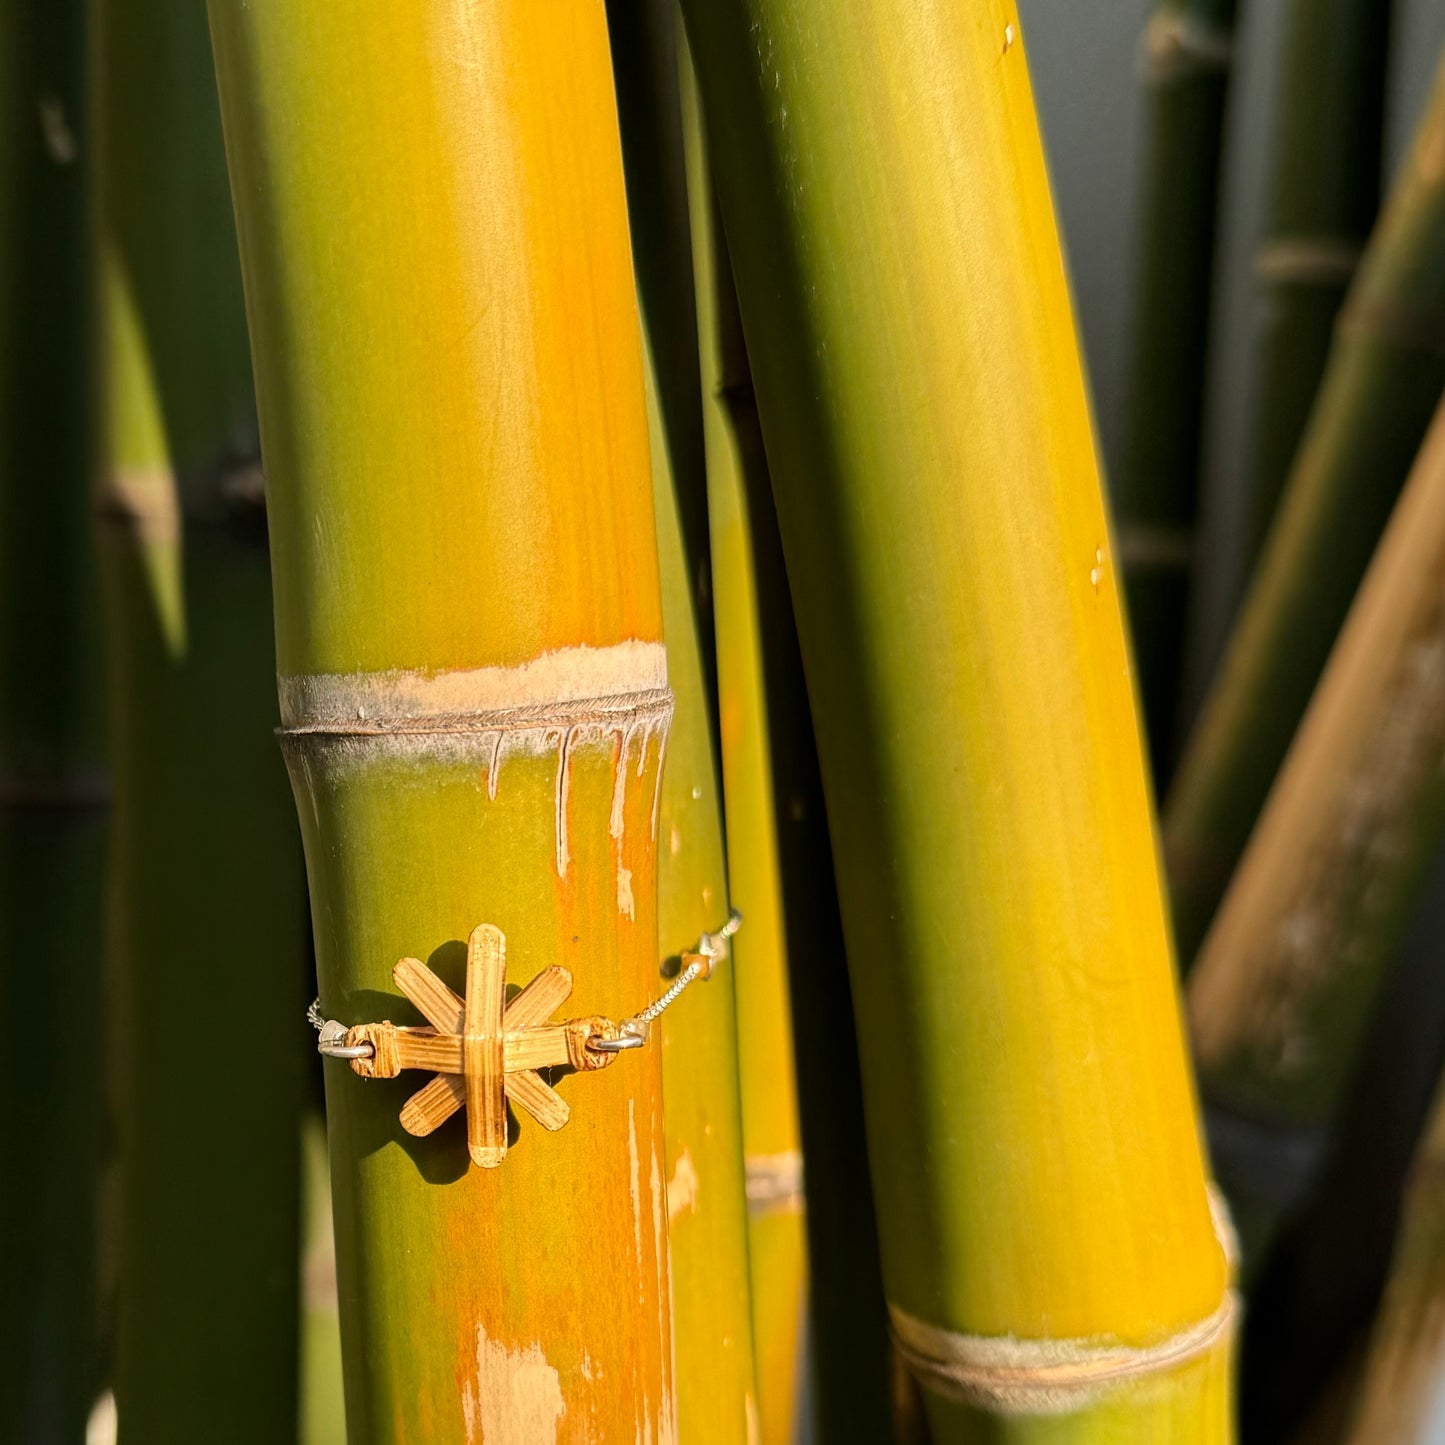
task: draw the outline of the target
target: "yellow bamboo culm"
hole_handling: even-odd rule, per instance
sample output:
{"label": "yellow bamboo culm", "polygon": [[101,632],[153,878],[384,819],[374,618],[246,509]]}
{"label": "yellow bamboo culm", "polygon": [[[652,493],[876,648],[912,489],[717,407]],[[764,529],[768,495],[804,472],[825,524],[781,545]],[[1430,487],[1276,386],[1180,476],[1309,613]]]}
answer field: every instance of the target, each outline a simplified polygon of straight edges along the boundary
{"label": "yellow bamboo culm", "polygon": [[[661,762],[670,719],[640,344],[605,17],[593,0],[514,0],[455,8],[297,0],[212,0],[210,8],[245,279],[270,504],[284,744],[304,833],[323,1013],[346,1024],[422,1022],[391,977],[398,959],[417,958],[462,996],[468,936],[485,923],[503,934],[509,988],[561,965],[573,979],[568,1013],[625,1018],[657,994],[656,833]],[[417,1139],[397,1119],[413,1085],[359,1078],[339,1060],[327,1065],[327,1100],[350,1441],[568,1442],[675,1438],[659,1047],[655,1040],[606,1067],[557,1080],[571,1120],[555,1132],[514,1117],[495,1168],[473,1165],[461,1117]]]}

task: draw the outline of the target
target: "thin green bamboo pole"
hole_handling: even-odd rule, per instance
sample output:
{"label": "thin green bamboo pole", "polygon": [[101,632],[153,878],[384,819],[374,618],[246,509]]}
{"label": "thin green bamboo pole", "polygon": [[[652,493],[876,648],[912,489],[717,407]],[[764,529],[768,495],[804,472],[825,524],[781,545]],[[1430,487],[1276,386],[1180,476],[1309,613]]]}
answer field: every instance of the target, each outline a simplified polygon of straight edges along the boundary
{"label": "thin green bamboo pole", "polygon": [[101,911],[106,789],[102,751],[99,621],[89,520],[91,328],[87,245],[83,6],[51,0],[18,0],[0,10],[0,1006],[9,1036],[0,1056],[0,1148],[8,1180],[0,1195],[0,1299],[5,1300],[0,1335],[0,1442],[79,1441],[97,1384],[97,1190],[100,1168],[101,1033]]}
{"label": "thin green bamboo pole", "polygon": [[305,996],[301,865],[276,739],[264,516],[241,292],[205,15],[154,0],[106,0],[95,9],[98,248],[104,324],[104,474],[99,497],[116,783],[111,936],[118,979],[122,1202],[116,1395],[121,1442],[285,1441],[296,1437],[301,1049],[295,1011]]}
{"label": "thin green bamboo pole", "polygon": [[923,1388],[935,1440],[1228,1440],[1231,1304],[1225,1253],[1215,1234],[1179,1020],[1119,603],[1084,390],[1018,22],[1004,6],[938,6],[879,0],[840,23],[826,0],[691,0],[684,8],[706,114],[728,118],[711,143],[819,741],[858,1018],[870,1155],[893,1328]]}
{"label": "thin green bamboo pole", "polygon": [[[712,533],[721,751],[732,901],[748,922],[747,935],[736,944],[744,1143],[748,1155],[749,1239],[761,1441],[766,1445],[787,1445],[795,1436],[803,1395],[803,1326],[807,1311],[806,1250],[802,1153],[788,975],[788,948],[769,733],[769,705],[763,643],[763,626],[792,631],[785,577],[772,577],[771,611],[764,622],[753,520],[742,469],[750,448],[742,433],[751,424],[751,458],[764,472],[754,489],[766,498],[769,489],[731,272],[712,192],[690,59],[685,59],[685,118],[707,461],[707,492]],[[794,725],[808,726],[805,701]]]}
{"label": "thin green bamboo pole", "polygon": [[1183,962],[1191,962],[1244,848],[1424,434],[1445,380],[1445,76],[1443,69],[1403,172],[1392,190],[1338,321],[1327,370],[1281,505],[1218,675],[1166,801],[1163,824],[1177,944]]}
{"label": "thin green bamboo pole", "polygon": [[1390,1280],[1378,1315],[1349,1428],[1343,1437],[1347,1445],[1427,1445],[1439,1435],[1441,1388],[1445,1380],[1445,1222],[1445,1092],[1440,1093],[1433,1107],[1431,1119],[1416,1155],[1406,1193]]}
{"label": "thin green bamboo pole", "polygon": [[[676,0],[608,0],[607,13],[623,150],[631,235],[642,315],[656,362],[648,371],[665,422],[664,437],[679,520],[693,608],[706,638],[712,628],[712,589],[696,320],[691,269],[688,209],[677,76]],[[708,706],[715,722],[717,680],[715,652],[709,644],[699,650]]]}
{"label": "thin green bamboo pole", "polygon": [[[726,923],[729,897],[718,780],[705,478],[697,342],[677,75],[676,14],[673,0],[632,1],[607,7],[636,275],[646,344],[650,433],[668,671],[677,699],[660,799],[659,945],[669,967]],[[754,1439],[757,1405],[750,1304],[742,1126],[739,1097],[735,969],[730,962],[711,983],[680,1000],[663,1024],[663,1087],[678,1430],[689,1441]]]}
{"label": "thin green bamboo pole", "polygon": [[1174,760],[1181,665],[1194,557],[1204,399],[1224,124],[1237,0],[1157,0],[1141,43],[1140,70],[1146,96],[1144,155],[1135,243],[1135,279],[1127,343],[1123,421],[1110,490],[1118,528],[1118,564],[1126,584],[1129,621],[1156,787],[1162,787]]}
{"label": "thin green bamboo pole", "polygon": [[[706,987],[696,986],[675,1004],[662,1023],[664,1119],[678,1431],[688,1441],[756,1442],[758,1409],[753,1347],[742,1120],[738,1084],[738,1025],[735,995],[736,968],[730,957],[716,964]],[[665,639],[676,706],[661,794],[658,922],[660,951],[673,973],[682,957],[727,923],[728,887],[710,702],[704,679],[701,641],[683,539],[663,416],[651,405],[654,475]]]}
{"label": "thin green bamboo pole", "polygon": [[[667,691],[641,355],[604,11],[589,0],[514,0],[461,10],[306,0],[211,0],[267,467],[285,747],[305,841],[323,1008],[346,1023],[421,1017],[399,997],[392,966],[404,955],[423,959],[460,990],[467,937],[484,921],[505,934],[508,978],[520,986],[557,964],[571,975],[563,1016],[628,1016],[657,992],[655,806],[671,701]],[[370,1082],[328,1061],[327,1095],[349,1440],[511,1442],[666,1439],[674,1435],[660,1067],[656,1045],[555,1081],[571,1121],[554,1133],[521,1116],[498,1166],[484,1108],[421,1139],[404,1132],[397,1115],[422,1076]]]}
{"label": "thin green bamboo pole", "polygon": [[[1305,1133],[1330,1129],[1381,983],[1445,827],[1445,781],[1437,764],[1445,738],[1445,413],[1438,414],[1229,892],[1203,947],[1189,986],[1189,1012],[1202,1084],[1210,1101],[1255,1128]],[[1231,1193],[1247,1259],[1257,1257],[1280,1220],[1281,1201],[1230,1177],[1228,1150],[1220,1151],[1221,1181]]]}
{"label": "thin green bamboo pole", "polygon": [[1244,500],[1240,579],[1248,578],[1275,512],[1323,376],[1335,320],[1378,212],[1389,8],[1378,0],[1294,0],[1286,22],[1278,124],[1264,234],[1255,258],[1257,357],[1249,449],[1238,485]]}
{"label": "thin green bamboo pole", "polygon": [[[684,67],[684,105],[703,372],[710,514],[712,518],[729,865],[734,899],[748,920],[738,968],[745,1145],[759,1157],[752,1236],[755,1348],[758,1358],[762,1439],[791,1439],[800,1409],[807,1408],[823,1441],[890,1439],[895,1423],[893,1353],[887,1333],[852,1011],[822,789],[768,470],[732,275],[705,155],[701,115],[689,61]],[[804,1407],[795,1308],[805,1287],[813,1305],[807,1316],[810,1399]],[[790,1154],[800,1146],[818,1203],[806,1210]],[[791,1252],[797,1224],[805,1223],[806,1265]],[[799,1077],[794,1073],[793,1050],[809,1064]]]}

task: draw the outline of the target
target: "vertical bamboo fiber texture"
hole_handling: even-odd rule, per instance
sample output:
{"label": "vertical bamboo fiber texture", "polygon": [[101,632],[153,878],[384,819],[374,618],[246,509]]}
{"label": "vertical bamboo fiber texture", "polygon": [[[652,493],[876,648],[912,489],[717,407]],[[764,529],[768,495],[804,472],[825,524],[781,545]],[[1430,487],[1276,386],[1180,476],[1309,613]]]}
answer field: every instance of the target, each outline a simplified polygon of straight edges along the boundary
{"label": "vertical bamboo fiber texture", "polygon": [[[574,981],[567,1012],[624,1017],[657,993],[656,805],[669,716],[642,365],[605,15],[591,0],[438,7],[216,0],[211,6],[268,471],[284,742],[306,848],[323,1010],[338,1020],[418,1022],[390,978],[399,957],[417,956],[459,989],[467,934],[485,921],[504,933],[509,987],[561,964]],[[651,1046],[557,1083],[572,1118],[555,1134],[519,1118],[499,1168],[470,1167],[460,1118],[421,1140],[403,1133],[396,1116],[414,1082],[362,1082],[337,1061],[326,1072],[349,1438],[354,1442],[668,1440],[675,1438],[660,1061]]]}
{"label": "vertical bamboo fiber texture", "polygon": [[[997,3],[964,8],[878,1],[841,26],[822,0],[699,0],[683,7],[707,115],[728,117],[711,142],[820,746],[857,1013],[884,1273],[895,1330],[925,1390],[935,1438],[1102,1439],[1228,1439],[1229,1271],[1211,1217],[1174,986],[1117,586],[1071,316],[1016,13]],[[1074,1362],[1131,1351],[1123,1376],[1057,1389]]]}

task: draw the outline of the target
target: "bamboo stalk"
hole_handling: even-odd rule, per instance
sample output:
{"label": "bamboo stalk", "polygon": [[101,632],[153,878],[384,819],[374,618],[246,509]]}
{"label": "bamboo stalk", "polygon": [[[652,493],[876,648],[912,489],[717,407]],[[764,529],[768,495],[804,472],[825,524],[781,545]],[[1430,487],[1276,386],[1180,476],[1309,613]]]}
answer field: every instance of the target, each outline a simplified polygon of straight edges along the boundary
{"label": "bamboo stalk", "polygon": [[1255,258],[1258,375],[1253,394],[1250,442],[1239,484],[1245,505],[1240,576],[1248,578],[1283,491],[1325,369],[1334,323],[1379,208],[1385,68],[1388,55],[1389,7],[1372,0],[1294,0],[1286,24],[1278,128],[1264,234]]}
{"label": "bamboo stalk", "polygon": [[0,1441],[79,1440],[97,1387],[97,1259],[102,1041],[93,1025],[100,1016],[101,899],[105,820],[98,616],[89,520],[91,315],[87,282],[84,57],[82,6],[49,0],[0,6],[0,961],[0,1004],[10,1035],[0,1055],[0,1143],[8,1181],[0,1194],[0,1299],[5,1300],[0,1335]]}
{"label": "bamboo stalk", "polygon": [[[769,509],[768,484],[731,273],[709,179],[690,59],[685,61],[685,112],[707,460],[707,495],[712,532],[721,747],[731,898],[747,922],[747,934],[736,943],[743,1131],[748,1161],[748,1232],[759,1406],[759,1439],[767,1445],[785,1445],[794,1439],[802,1401],[803,1325],[807,1310],[806,1249],[802,1151],[788,976],[788,947],[776,816],[755,525],[743,477],[744,456],[763,472],[752,487]],[[784,576],[772,576],[768,627],[792,631]],[[793,725],[807,725],[805,698]],[[830,1305],[846,1311],[858,1303],[833,1299]],[[867,1415],[852,1420],[852,1428],[867,1428]]]}
{"label": "bamboo stalk", "polygon": [[1237,864],[1417,450],[1445,381],[1445,347],[1441,346],[1445,286],[1445,75],[1442,70],[1409,157],[1372,237],[1339,319],[1327,370],[1276,519],[1218,675],[1166,801],[1163,830],[1180,958],[1190,962]]}
{"label": "bamboo stalk", "polygon": [[1122,623],[1081,374],[1017,19],[996,7],[963,10],[881,0],[842,27],[824,0],[695,0],[684,6],[706,111],[729,120],[711,139],[818,735],[858,1019],[871,1163],[894,1331],[923,1388],[935,1439],[1228,1439],[1230,1298],[1224,1252],[1214,1234],[1174,989]]}
{"label": "bamboo stalk", "polygon": [[1118,520],[1118,562],[1126,584],[1129,621],[1156,787],[1162,788],[1174,761],[1182,654],[1193,566],[1224,119],[1232,61],[1236,0],[1157,0],[1141,43],[1140,72],[1146,95],[1144,156],[1135,244],[1135,286],[1127,345],[1124,410],[1118,461],[1111,478],[1112,507]]}
{"label": "bamboo stalk", "polygon": [[[418,957],[458,989],[463,939],[483,921],[502,930],[511,984],[562,964],[574,983],[567,1010],[619,1019],[652,998],[657,985],[655,805],[669,718],[642,373],[604,13],[583,0],[438,9],[218,0],[211,6],[270,483],[279,683],[287,754],[305,841],[324,1010],[347,1023],[418,1017],[399,998],[390,971],[400,956]],[[469,1167],[460,1120],[421,1140],[402,1132],[397,1114],[417,1082],[364,1082],[331,1061],[326,1085],[350,1440],[434,1439],[535,1442],[673,1437],[666,1210],[658,1048],[555,1081],[572,1121],[553,1134],[521,1119],[497,1169]]]}
{"label": "bamboo stalk", "polygon": [[[609,5],[608,17],[648,385],[648,414],[668,671],[677,699],[659,805],[660,854],[658,916],[660,955],[669,974],[726,922],[729,896],[714,731],[715,664],[710,646],[709,550],[696,332],[678,94],[675,9],[667,3]],[[674,1362],[679,1429],[688,1439],[749,1440],[756,1427],[756,1390],[751,1322],[734,964],[716,969],[708,987],[684,996],[662,1023],[663,1090]]]}
{"label": "bamboo stalk", "polygon": [[[762,1439],[790,1439],[803,1404],[796,1302],[805,1287],[813,1303],[807,1319],[811,1388],[807,1406],[823,1441],[879,1441],[895,1430],[895,1375],[878,1257],[876,1222],[869,1183],[855,1032],[822,789],[766,459],[732,276],[704,150],[701,116],[690,61],[682,67],[699,323],[703,352],[709,503],[713,525],[725,791],[732,893],[748,921],[738,971],[745,1142],[762,1159],[750,1232]],[[801,1193],[790,1199],[792,1152],[800,1144],[817,1203],[808,1210]],[[805,1224],[806,1264],[791,1253],[798,1223]],[[800,1077],[793,1073],[793,1050],[809,1064]],[[789,1080],[799,1096],[790,1106]],[[779,1026],[788,1018],[793,1039]]]}
{"label": "bamboo stalk", "polygon": [[[730,958],[715,965],[710,980],[682,997],[662,1022],[662,1044],[668,1208],[678,1430],[687,1441],[756,1441],[758,1401],[752,1337],[748,1226],[738,1068],[737,965]],[[660,800],[659,939],[662,956],[674,964],[727,921],[728,887],[711,716],[679,513],[661,413],[652,406],[656,507],[668,669],[677,700]],[[655,316],[648,329],[649,338],[659,330]]]}
{"label": "bamboo stalk", "polygon": [[1445,1295],[1445,1096],[1438,1095],[1428,1127],[1415,1158],[1405,1200],[1391,1276],[1374,1331],[1351,1424],[1344,1437],[1349,1445],[1426,1445],[1437,1433],[1441,1377],[1445,1370],[1445,1312],[1440,1305]]}
{"label": "bamboo stalk", "polygon": [[[1218,917],[1206,940],[1189,987],[1189,1010],[1201,1080],[1208,1097],[1229,1113],[1274,1131],[1328,1131],[1351,1073],[1375,998],[1445,824],[1445,785],[1437,765],[1445,733],[1445,411],[1440,411],[1431,430]],[[1246,1254],[1257,1253],[1280,1218],[1280,1201],[1235,1190]]]}
{"label": "bamboo stalk", "polygon": [[[295,1011],[304,998],[300,861],[276,740],[264,519],[243,308],[205,16],[144,0],[108,0],[96,9],[98,246],[105,340],[105,455],[100,507],[116,789],[111,931],[118,981],[122,1194],[116,1403],[123,1442],[289,1440],[297,1434],[300,1049]],[[235,1030],[255,1068],[244,1069],[216,1031]]]}

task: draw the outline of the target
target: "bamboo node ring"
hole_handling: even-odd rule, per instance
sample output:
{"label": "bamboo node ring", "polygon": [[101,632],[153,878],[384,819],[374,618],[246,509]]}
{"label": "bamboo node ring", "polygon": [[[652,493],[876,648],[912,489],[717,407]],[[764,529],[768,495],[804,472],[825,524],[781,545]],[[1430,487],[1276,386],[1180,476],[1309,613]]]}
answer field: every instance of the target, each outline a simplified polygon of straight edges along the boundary
{"label": "bamboo node ring", "polygon": [[494,925],[482,923],[468,936],[465,996],[459,996],[417,958],[401,958],[391,973],[399,991],[424,1015],[426,1027],[397,1026],[386,1020],[349,1026],[323,1016],[318,998],[308,1009],[307,1020],[318,1030],[318,1053],[345,1061],[362,1078],[394,1078],[407,1069],[432,1070],[433,1078],[409,1099],[399,1115],[403,1128],[418,1137],[430,1134],[461,1108],[466,1108],[469,1157],[481,1168],[501,1165],[507,1152],[507,1103],[525,1111],[547,1130],[557,1131],[569,1121],[571,1108],[539,1071],[567,1066],[582,1074],[609,1066],[617,1054],[646,1046],[651,1026],[697,978],[706,979],[725,957],[742,920],[734,909],[719,931],[703,934],[695,951],[683,954],[682,973],[660,997],[620,1023],[598,1015],[556,1022],[551,1017],[572,993],[572,976],[559,965],[548,966],[510,1000],[506,998],[506,936]]}

